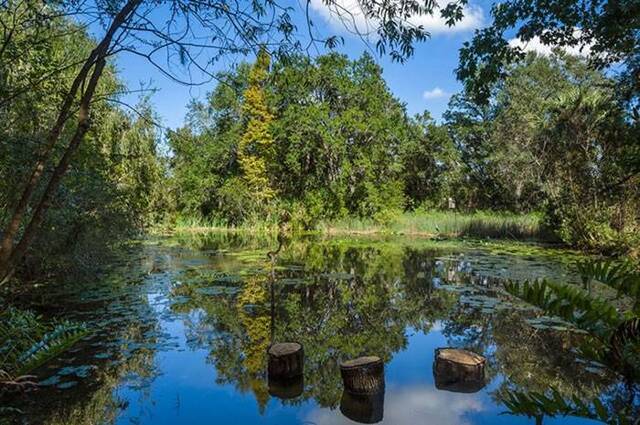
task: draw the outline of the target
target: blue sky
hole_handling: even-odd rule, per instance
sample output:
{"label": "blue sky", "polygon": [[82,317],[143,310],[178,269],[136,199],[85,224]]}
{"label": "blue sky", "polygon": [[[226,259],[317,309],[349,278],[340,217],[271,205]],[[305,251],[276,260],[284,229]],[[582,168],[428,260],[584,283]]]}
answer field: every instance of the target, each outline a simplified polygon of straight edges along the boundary
{"label": "blue sky", "polygon": [[[474,30],[489,23],[490,3],[472,1],[467,9],[467,17],[454,28],[448,28],[438,16],[416,18],[416,22],[425,26],[432,34],[430,39],[416,46],[415,54],[403,64],[393,62],[387,57],[376,57],[384,71],[384,76],[393,93],[402,101],[406,103],[408,112],[412,115],[428,109],[437,120],[445,110],[450,96],[461,88],[453,73],[458,61],[458,51],[463,42],[471,38]],[[159,90],[151,99],[164,125],[171,128],[182,125],[188,102],[194,98],[203,98],[216,84],[212,82],[198,87],[189,87],[173,82],[151,66],[145,60],[129,54],[123,54],[117,58],[116,63],[122,77],[131,89],[139,88],[141,83],[150,83]],[[338,34],[344,36],[345,44],[336,50],[352,57],[356,57],[371,48],[344,28],[344,24],[328,9],[321,0],[311,0],[311,7],[314,26],[321,34]],[[348,26],[356,25],[362,31],[368,25],[375,25],[375,23],[367,22],[354,11],[355,19]],[[357,6],[357,0],[337,0],[341,6],[355,11]],[[135,101],[131,95],[129,101]],[[234,60],[230,60],[225,62],[229,64]]]}

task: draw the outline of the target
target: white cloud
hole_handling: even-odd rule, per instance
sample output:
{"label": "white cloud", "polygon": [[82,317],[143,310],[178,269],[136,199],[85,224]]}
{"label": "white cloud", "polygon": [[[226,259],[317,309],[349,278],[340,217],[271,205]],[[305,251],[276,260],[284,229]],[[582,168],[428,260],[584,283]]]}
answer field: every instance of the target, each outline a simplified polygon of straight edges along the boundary
{"label": "white cloud", "polygon": [[423,98],[429,100],[429,99],[433,99],[445,97],[449,96],[449,93],[445,92],[445,91],[438,87],[433,88],[435,89],[425,91],[423,94]]}
{"label": "white cloud", "polygon": [[[548,56],[552,54],[554,49],[558,48],[557,46],[544,44],[537,35],[530,40],[524,41],[518,38],[514,38],[509,41],[509,45],[512,47],[519,47],[526,52],[535,52],[541,55]],[[589,56],[591,49],[591,44],[585,44],[581,46],[576,46],[558,47],[563,51],[571,55],[584,57]],[[578,28],[574,32],[574,37],[580,37],[581,32]]]}
{"label": "white cloud", "polygon": [[[409,387],[387,392],[385,399],[383,419],[381,424],[406,425],[413,425],[421,419],[428,418],[429,423],[444,425],[470,425],[469,414],[482,411],[484,407],[477,394],[463,394],[436,390],[432,387]],[[308,422],[320,425],[350,425],[354,423],[342,415],[339,409],[315,409],[305,418]]]}
{"label": "white cloud", "polygon": [[440,11],[436,10],[433,15],[421,15],[413,17],[408,21],[415,25],[421,25],[433,35],[443,33],[461,32],[473,30],[482,26],[484,22],[484,17],[483,10],[478,6],[464,6],[464,18],[458,22],[453,27],[449,27],[444,19],[440,16]]}
{"label": "white cloud", "polygon": [[[362,8],[359,0],[331,0],[331,4],[327,5],[324,0],[310,0],[310,7],[338,31],[347,32],[374,37],[379,26],[379,20],[366,16]],[[479,6],[464,6],[464,18],[453,27],[449,27],[440,15],[440,11],[437,7],[432,15],[416,15],[408,19],[408,23],[418,26],[422,25],[424,29],[433,35],[467,31],[480,27],[484,22],[484,12]]]}

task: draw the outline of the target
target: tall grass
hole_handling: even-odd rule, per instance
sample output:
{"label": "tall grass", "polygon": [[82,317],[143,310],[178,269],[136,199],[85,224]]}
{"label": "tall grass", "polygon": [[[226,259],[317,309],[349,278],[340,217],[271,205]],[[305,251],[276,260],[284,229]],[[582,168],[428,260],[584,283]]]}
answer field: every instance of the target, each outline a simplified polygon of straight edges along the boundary
{"label": "tall grass", "polygon": [[448,237],[472,237],[525,240],[538,240],[547,241],[553,238],[543,229],[540,216],[533,214],[520,215],[489,212],[461,213],[434,211],[427,212],[410,212],[399,215],[384,223],[378,223],[371,219],[348,218],[335,221],[326,221],[319,224],[318,230],[325,233],[384,233]]}
{"label": "tall grass", "polygon": [[[351,217],[335,220],[318,222],[315,231],[324,234],[400,234],[433,237],[466,237],[523,240],[552,241],[553,237],[543,229],[540,216],[533,214],[523,215],[489,212],[460,213],[437,211],[421,211],[399,214],[383,223],[372,219]],[[177,232],[237,231],[248,232],[270,232],[277,231],[278,224],[274,221],[260,221],[254,220],[238,227],[230,227],[220,221],[191,218],[178,218],[172,229]]]}
{"label": "tall grass", "polygon": [[257,232],[268,232],[277,231],[278,225],[277,221],[273,220],[252,220],[236,227],[230,226],[223,220],[211,219],[205,219],[197,217],[178,217],[171,229],[179,233],[182,232],[196,232],[219,231],[234,231]]}

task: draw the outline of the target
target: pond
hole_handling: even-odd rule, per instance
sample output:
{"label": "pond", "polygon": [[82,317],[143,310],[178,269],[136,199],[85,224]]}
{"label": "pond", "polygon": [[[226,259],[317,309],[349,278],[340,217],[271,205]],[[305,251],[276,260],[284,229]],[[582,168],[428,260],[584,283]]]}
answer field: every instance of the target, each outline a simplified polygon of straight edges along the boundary
{"label": "pond", "polygon": [[[72,424],[230,424],[352,424],[356,423],[415,424],[534,424],[535,419],[510,414],[503,401],[509,391],[544,391],[553,385],[566,397],[576,396],[588,399],[605,395],[614,405],[625,390],[607,373],[576,358],[571,349],[581,335],[568,329],[566,325],[506,296],[500,285],[506,279],[550,278],[561,281],[574,281],[570,266],[577,254],[523,244],[433,241],[404,238],[305,238],[288,241],[272,263],[266,255],[278,245],[272,238],[221,233],[144,240],[123,262],[95,281],[78,283],[56,292],[44,289],[41,301],[48,315],[86,322],[92,333],[71,350],[37,371],[42,389],[11,402],[24,413],[16,416],[21,423]],[[365,355],[378,356],[384,361],[384,392],[373,397],[355,399],[344,393],[339,362]],[[435,350],[447,347],[466,349],[486,357],[483,382],[457,385],[434,375]],[[304,348],[304,377],[278,386],[267,379],[267,350],[272,342],[298,341]],[[582,424],[595,422],[577,418],[544,418],[544,424]]]}

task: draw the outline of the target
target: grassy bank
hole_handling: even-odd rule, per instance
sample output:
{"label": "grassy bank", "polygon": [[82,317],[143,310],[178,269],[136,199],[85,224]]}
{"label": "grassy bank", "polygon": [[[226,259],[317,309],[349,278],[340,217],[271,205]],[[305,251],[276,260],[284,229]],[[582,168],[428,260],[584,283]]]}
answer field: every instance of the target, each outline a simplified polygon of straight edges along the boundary
{"label": "grassy bank", "polygon": [[[372,219],[350,218],[319,222],[314,232],[333,235],[364,234],[398,234],[431,237],[442,237],[451,238],[462,237],[548,241],[552,239],[542,226],[540,217],[533,214],[522,215],[506,214],[501,214],[490,212],[458,213],[432,211],[428,212],[410,212],[399,215],[382,224]],[[227,227],[223,223],[181,219],[177,221],[173,229],[178,232],[224,231],[263,232],[277,231],[277,222],[256,222],[233,228]]]}
{"label": "grassy bank", "polygon": [[320,232],[331,234],[360,233],[386,233],[429,236],[434,237],[471,237],[524,240],[548,240],[549,236],[543,231],[540,218],[534,214],[524,215],[502,214],[481,212],[471,213],[456,213],[434,211],[428,212],[406,213],[398,216],[383,224],[370,220],[354,219],[352,218],[329,222],[323,222],[317,227]]}

